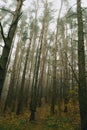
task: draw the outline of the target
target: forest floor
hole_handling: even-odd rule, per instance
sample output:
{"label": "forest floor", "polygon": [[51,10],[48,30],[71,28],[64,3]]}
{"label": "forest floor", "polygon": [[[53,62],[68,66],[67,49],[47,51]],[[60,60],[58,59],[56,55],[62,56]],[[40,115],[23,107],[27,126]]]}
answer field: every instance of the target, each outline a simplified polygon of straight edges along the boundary
{"label": "forest floor", "polygon": [[25,110],[24,114],[23,114],[19,116],[18,116],[13,113],[11,113],[9,112],[1,116],[0,117],[0,130],[80,130],[80,121],[79,110],[78,105],[74,105],[74,107],[72,104],[68,104],[68,111],[69,112],[65,113],[62,111],[60,114],[58,111],[57,105],[55,110],[55,114],[53,117],[50,113],[50,106],[46,104],[44,104],[41,108],[37,108],[36,117],[36,121],[32,122],[29,121],[29,114],[30,114],[28,110]]}

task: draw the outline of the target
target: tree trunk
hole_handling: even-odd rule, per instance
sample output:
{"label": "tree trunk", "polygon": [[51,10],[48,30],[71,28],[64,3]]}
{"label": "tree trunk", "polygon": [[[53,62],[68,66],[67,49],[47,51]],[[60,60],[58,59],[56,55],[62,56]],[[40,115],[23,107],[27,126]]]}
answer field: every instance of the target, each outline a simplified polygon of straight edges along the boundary
{"label": "tree trunk", "polygon": [[3,50],[0,60],[0,96],[1,98],[1,93],[3,88],[4,80],[5,80],[7,67],[8,59],[10,52],[12,43],[14,36],[17,26],[20,15],[20,13],[22,5],[22,0],[18,0],[17,8],[16,8],[13,18],[11,25],[9,29],[7,37],[4,36],[3,28],[1,24],[0,22],[0,24],[2,37],[4,41],[5,44]]}
{"label": "tree trunk", "polygon": [[20,47],[20,39],[19,41],[16,48],[16,52],[13,65],[11,77],[10,83],[7,96],[6,99],[3,110],[4,113],[8,105],[9,108],[11,108],[13,101],[15,93],[15,81],[17,73],[18,60],[18,56]]}
{"label": "tree trunk", "polygon": [[83,26],[82,13],[81,4],[81,0],[77,0],[77,13],[78,27],[78,62],[79,76],[79,85],[78,83],[79,87],[79,102],[80,110],[81,124],[81,130],[87,130],[87,97],[86,82],[85,67],[85,60],[84,45],[84,39]]}
{"label": "tree trunk", "polygon": [[58,15],[57,22],[57,27],[56,25],[57,29],[56,27],[56,33],[54,39],[55,40],[54,43],[55,41],[54,46],[53,54],[54,52],[53,56],[54,60],[53,58],[53,81],[52,94],[51,107],[51,113],[54,114],[55,105],[56,101],[56,97],[57,83],[57,58],[58,44],[58,28],[60,19],[60,15],[62,10],[63,2],[63,0],[61,0],[61,4]]}
{"label": "tree trunk", "polygon": [[[44,15],[42,23],[42,27],[41,31],[40,35],[41,34],[39,38],[39,41],[37,42],[39,42],[36,55],[36,59],[35,63],[34,74],[32,85],[31,91],[31,95],[30,108],[31,113],[30,118],[31,122],[32,121],[35,120],[35,115],[37,104],[37,89],[38,85],[37,87],[38,83],[38,79],[40,64],[41,56],[43,44],[44,32],[46,19],[46,15],[47,3],[44,10]],[[32,114],[34,118],[31,118],[32,116]]]}
{"label": "tree trunk", "polygon": [[22,77],[21,86],[21,87],[19,91],[19,95],[18,100],[17,110],[16,114],[18,115],[22,112],[24,100],[24,91],[25,79],[27,66],[29,54],[31,45],[31,41],[28,46],[27,53],[26,51],[25,63]]}

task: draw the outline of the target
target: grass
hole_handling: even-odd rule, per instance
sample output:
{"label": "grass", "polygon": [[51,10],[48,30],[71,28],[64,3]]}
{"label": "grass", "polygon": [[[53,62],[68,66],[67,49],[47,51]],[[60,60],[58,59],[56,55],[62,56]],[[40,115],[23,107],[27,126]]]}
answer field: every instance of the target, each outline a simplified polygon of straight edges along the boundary
{"label": "grass", "polygon": [[33,123],[29,122],[29,111],[25,111],[25,113],[23,115],[17,116],[13,113],[9,114],[4,115],[6,116],[1,116],[0,119],[0,130],[81,130],[77,127],[79,127],[79,123],[80,121],[78,109],[77,110],[75,114],[73,114],[73,109],[70,104],[69,110],[70,111],[66,114],[62,112],[61,116],[59,117],[57,114],[53,116],[51,115],[50,114],[50,106],[49,106],[45,104],[45,105],[41,107],[43,108],[38,108],[37,110],[36,117],[36,121],[32,122]]}
{"label": "grass", "polygon": [[61,121],[54,118],[53,119],[52,118],[46,119],[39,121],[41,122],[32,122],[34,123],[27,122],[29,123],[25,122],[25,119],[19,120],[13,124],[12,122],[9,122],[9,125],[8,123],[2,124],[0,122],[0,130],[67,130],[71,129],[74,130],[69,124],[68,126],[68,121],[65,125],[65,121]]}

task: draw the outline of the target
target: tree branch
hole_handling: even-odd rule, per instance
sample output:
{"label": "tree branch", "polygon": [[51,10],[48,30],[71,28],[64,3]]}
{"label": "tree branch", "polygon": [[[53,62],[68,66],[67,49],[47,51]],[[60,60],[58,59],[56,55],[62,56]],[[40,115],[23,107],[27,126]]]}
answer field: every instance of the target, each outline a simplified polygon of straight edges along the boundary
{"label": "tree branch", "polygon": [[12,11],[3,7],[1,8],[0,9],[0,10],[5,11],[12,14],[13,15],[14,15],[14,11]]}
{"label": "tree branch", "polygon": [[1,33],[1,34],[5,44],[6,44],[6,39],[4,35],[3,28],[1,23],[0,21]]}

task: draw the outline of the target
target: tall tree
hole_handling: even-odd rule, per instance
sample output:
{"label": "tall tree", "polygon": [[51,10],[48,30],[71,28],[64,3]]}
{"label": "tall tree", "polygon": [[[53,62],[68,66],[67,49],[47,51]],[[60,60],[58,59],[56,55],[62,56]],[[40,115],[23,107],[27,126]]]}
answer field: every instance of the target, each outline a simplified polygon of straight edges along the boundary
{"label": "tall tree", "polygon": [[26,71],[28,59],[30,50],[31,42],[30,42],[28,46],[26,55],[25,59],[25,63],[22,77],[21,86],[20,90],[19,91],[18,103],[17,108],[17,112],[16,112],[18,115],[22,112],[23,106],[24,101],[23,103],[24,99],[23,101],[24,98],[24,89],[25,81]]}
{"label": "tall tree", "polygon": [[34,70],[33,80],[32,83],[31,94],[30,109],[31,113],[30,118],[31,122],[33,120],[35,120],[35,115],[37,104],[37,89],[38,85],[37,87],[38,83],[38,77],[39,73],[40,63],[42,51],[43,44],[44,34],[45,29],[46,15],[46,9],[48,5],[48,4],[47,0],[46,0],[44,12],[43,21],[42,22],[42,26],[39,39],[38,42],[39,42],[38,45],[36,54],[36,58]]}
{"label": "tall tree", "polygon": [[57,58],[58,44],[58,32],[59,26],[60,16],[62,9],[63,4],[63,0],[61,0],[61,3],[58,15],[56,29],[56,33],[54,39],[54,43],[53,56],[53,81],[52,94],[51,107],[51,113],[54,114],[55,104],[56,99],[56,95],[57,81]]}
{"label": "tall tree", "polygon": [[2,54],[0,60],[0,97],[1,95],[1,94],[5,78],[6,74],[7,65],[8,63],[8,59],[10,52],[12,43],[15,33],[19,19],[21,15],[21,9],[23,1],[24,0],[17,0],[17,6],[15,11],[13,15],[13,19],[10,26],[7,37],[6,38],[3,30],[3,27],[0,21],[1,34],[5,45],[4,45]]}
{"label": "tall tree", "polygon": [[79,87],[79,102],[80,108],[81,124],[81,130],[87,130],[87,95],[86,82],[85,67],[85,59],[84,44],[84,38],[83,25],[82,10],[81,4],[81,0],[77,0],[77,13],[78,29],[78,61],[79,77],[79,85],[78,83]]}

